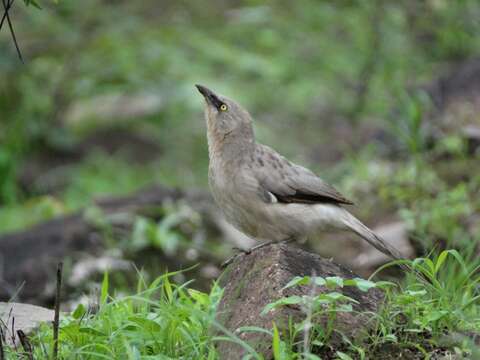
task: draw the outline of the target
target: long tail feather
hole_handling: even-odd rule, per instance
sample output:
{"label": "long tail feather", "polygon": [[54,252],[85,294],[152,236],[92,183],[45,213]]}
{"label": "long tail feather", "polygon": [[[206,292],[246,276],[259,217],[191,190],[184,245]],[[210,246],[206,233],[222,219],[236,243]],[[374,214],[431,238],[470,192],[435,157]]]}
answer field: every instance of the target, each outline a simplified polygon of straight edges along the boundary
{"label": "long tail feather", "polygon": [[350,229],[365,240],[374,247],[381,252],[395,260],[400,260],[404,258],[400,252],[395,248],[377,235],[359,220],[351,214],[346,211],[347,215],[344,224]]}

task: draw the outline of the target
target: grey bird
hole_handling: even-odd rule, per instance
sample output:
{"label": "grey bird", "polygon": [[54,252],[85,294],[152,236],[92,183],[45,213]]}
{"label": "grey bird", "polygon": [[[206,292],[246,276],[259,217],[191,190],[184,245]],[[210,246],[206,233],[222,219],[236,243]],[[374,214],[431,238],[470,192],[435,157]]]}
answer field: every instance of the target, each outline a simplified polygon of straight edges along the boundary
{"label": "grey bird", "polygon": [[388,244],[343,207],[353,203],[311,171],[306,168],[291,162],[269,147],[255,141],[251,115],[236,102],[201,85],[195,85],[205,100],[205,111],[209,156],[209,184],[215,201],[231,224],[248,236],[264,243],[249,250],[261,247],[268,243],[293,240],[303,241],[312,235],[328,229],[351,230],[383,253],[395,259],[401,259],[399,252]]}

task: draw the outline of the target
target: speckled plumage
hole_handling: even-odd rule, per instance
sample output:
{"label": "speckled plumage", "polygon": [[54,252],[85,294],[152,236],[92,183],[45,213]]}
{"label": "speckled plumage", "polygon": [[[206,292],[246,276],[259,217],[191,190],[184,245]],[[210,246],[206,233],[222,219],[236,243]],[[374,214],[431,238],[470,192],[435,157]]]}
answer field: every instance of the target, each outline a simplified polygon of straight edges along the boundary
{"label": "speckled plumage", "polygon": [[291,238],[303,240],[313,234],[328,228],[353,231],[384,253],[395,258],[400,258],[399,253],[387,244],[346,210],[341,205],[354,204],[333,187],[309,170],[288,160],[269,147],[255,142],[251,115],[233,100],[217,94],[203,86],[196,85],[206,100],[205,115],[207,126],[207,136],[209,148],[209,183],[214,199],[225,215],[226,219],[238,229],[247,235],[258,240],[279,241]]}

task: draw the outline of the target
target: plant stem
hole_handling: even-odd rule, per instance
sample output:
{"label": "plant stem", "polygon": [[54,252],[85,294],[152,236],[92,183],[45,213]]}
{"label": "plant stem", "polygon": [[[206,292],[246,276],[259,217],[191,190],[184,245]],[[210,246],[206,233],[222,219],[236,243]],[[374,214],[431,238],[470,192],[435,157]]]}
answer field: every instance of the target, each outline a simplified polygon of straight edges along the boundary
{"label": "plant stem", "polygon": [[53,360],[58,360],[58,342],[59,324],[60,302],[61,296],[62,274],[63,266],[63,262],[59,262],[57,269],[57,280],[56,287],[55,306],[54,310],[55,312],[54,316],[53,329]]}

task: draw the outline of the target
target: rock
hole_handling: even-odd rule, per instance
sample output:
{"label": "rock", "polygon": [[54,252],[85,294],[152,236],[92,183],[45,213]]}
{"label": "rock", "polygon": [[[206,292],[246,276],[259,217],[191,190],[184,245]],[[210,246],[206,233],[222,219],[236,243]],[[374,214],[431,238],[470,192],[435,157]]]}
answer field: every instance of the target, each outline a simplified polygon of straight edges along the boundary
{"label": "rock", "polygon": [[33,305],[20,303],[10,303],[0,302],[0,323],[3,329],[7,343],[11,344],[18,343],[17,331],[21,330],[27,335],[39,326],[42,322],[53,322],[54,316],[54,311],[41,307]]}
{"label": "rock", "polygon": [[[258,332],[249,332],[239,333],[238,328],[246,326],[253,326],[271,330],[273,320],[279,328],[285,328],[289,317],[300,322],[305,316],[300,307],[291,305],[282,307],[261,315],[266,305],[286,296],[299,295],[312,295],[312,286],[297,286],[286,289],[282,288],[296,276],[316,276],[327,277],[336,276],[344,278],[355,278],[356,274],[330,261],[319,256],[285,244],[276,244],[259,249],[248,255],[239,255],[220,278],[220,284],[224,289],[224,294],[219,305],[217,319],[222,326],[249,344],[266,359],[273,359],[271,347],[272,340],[270,335]],[[358,314],[362,311],[376,312],[383,298],[381,291],[377,289],[371,289],[367,292],[363,292],[356,288],[350,286],[335,290],[359,302],[353,305],[353,312],[339,312],[334,327],[349,336],[357,336],[367,328],[367,322],[371,315]],[[240,359],[246,354],[243,347],[235,343],[225,341],[218,344],[220,358],[229,360]],[[332,291],[323,286],[318,286],[313,289],[316,295]]]}
{"label": "rock", "polygon": [[464,138],[467,142],[468,152],[472,154],[476,153],[480,147],[480,126],[472,125],[465,125],[461,130],[462,134]]}
{"label": "rock", "polygon": [[95,274],[102,274],[106,271],[117,271],[121,270],[125,271],[133,268],[131,263],[125,260],[107,256],[103,256],[99,257],[89,257],[74,264],[69,278],[67,282],[72,287],[78,286],[85,282]]}
{"label": "rock", "polygon": [[[38,224],[29,229],[18,232],[0,236],[0,300],[9,300],[15,293],[20,301],[33,302],[46,302],[53,297],[53,292],[47,289],[54,290],[55,279],[55,272],[56,264],[67,257],[73,258],[74,254],[87,253],[96,257],[100,256],[104,247],[100,231],[92,221],[98,218],[114,217],[119,214],[130,214],[147,213],[150,209],[154,209],[168,201],[178,200],[182,195],[181,191],[160,186],[154,186],[140,190],[130,196],[107,198],[96,201],[94,209],[101,209],[100,213],[96,211],[88,216],[88,209],[72,214],[58,217],[43,223]],[[21,289],[20,293],[16,290]]]}

